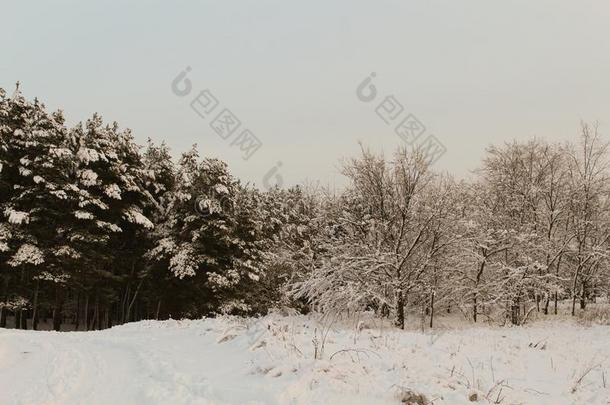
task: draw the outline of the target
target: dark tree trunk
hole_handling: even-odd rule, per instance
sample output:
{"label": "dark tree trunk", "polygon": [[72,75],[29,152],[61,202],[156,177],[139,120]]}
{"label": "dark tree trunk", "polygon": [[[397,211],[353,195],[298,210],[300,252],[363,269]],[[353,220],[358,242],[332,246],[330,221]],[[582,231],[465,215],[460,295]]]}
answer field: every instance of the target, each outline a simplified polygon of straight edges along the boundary
{"label": "dark tree trunk", "polygon": [[38,326],[38,318],[39,316],[38,311],[38,307],[39,285],[39,280],[37,280],[35,290],[33,302],[32,326],[32,330],[37,330]]}
{"label": "dark tree trunk", "polygon": [[486,262],[487,255],[486,250],[483,250],[483,254],[485,255],[485,260],[482,261],[479,267],[478,271],[476,275],[475,290],[473,300],[473,320],[476,324],[477,320],[478,310],[478,289],[484,270],[485,270]]}
{"label": "dark tree trunk", "polygon": [[[381,317],[388,318],[390,315],[390,307],[386,303],[382,303],[380,311]],[[160,306],[161,300],[159,300],[159,308],[160,310]]]}
{"label": "dark tree trunk", "polygon": [[112,306],[107,306],[106,311],[106,316],[105,325],[106,329],[111,328],[113,323],[112,308]]}
{"label": "dark tree trunk", "polygon": [[128,316],[129,318],[128,309],[128,305],[130,290],[130,285],[128,285],[121,301],[121,306],[120,310],[121,314],[120,322],[125,323],[129,321]]}
{"label": "dark tree trunk", "polygon": [[[554,314],[557,315],[558,313],[558,294],[557,290],[554,294]],[[561,262],[562,262],[562,255],[561,253],[558,259],[556,267],[556,271],[555,273],[557,278],[559,278]]]}
{"label": "dark tree trunk", "polygon": [[85,297],[84,316],[84,326],[86,331],[90,330],[89,329],[89,295],[88,293]]}
{"label": "dark tree trunk", "polygon": [[96,315],[97,313],[96,322],[96,328],[97,330],[101,330],[103,328],[102,325],[102,316],[99,305],[99,294],[96,298]]}
{"label": "dark tree trunk", "polygon": [[75,326],[75,331],[78,331],[80,326],[80,292],[77,292],[76,295],[76,301],[75,318],[74,322]]}
{"label": "dark tree trunk", "polygon": [[161,307],[161,300],[159,300],[157,305],[156,314],[156,320],[159,320],[160,313]]}
{"label": "dark tree trunk", "polygon": [[473,299],[473,320],[476,324],[477,320],[478,311],[477,300],[477,296],[475,292],[475,295]]}
{"label": "dark tree trunk", "polygon": [[429,324],[430,328],[433,328],[434,314],[434,313],[435,293],[433,292],[431,293],[430,302],[430,322]]}
{"label": "dark tree trunk", "polygon": [[100,296],[96,295],[95,304],[94,310],[91,322],[91,330],[95,330],[99,329],[99,297]]}
{"label": "dark tree trunk", "polygon": [[514,325],[519,325],[520,323],[520,303],[518,298],[516,301],[511,304],[511,323]]}
{"label": "dark tree trunk", "polygon": [[[7,316],[8,310],[4,307],[0,307],[0,327],[2,328],[6,328],[7,322]],[[4,288],[3,297],[4,298],[7,303],[8,301],[8,296],[9,278],[7,277],[3,277],[4,284]]]}
{"label": "dark tree trunk", "polygon": [[518,321],[520,308],[518,305],[513,305],[511,309],[511,323],[514,325],[518,325]]}
{"label": "dark tree trunk", "polygon": [[583,310],[587,309],[586,308],[587,302],[586,304],[587,292],[587,287],[586,283],[583,282],[581,285],[580,304],[580,308]]}
{"label": "dark tree trunk", "polygon": [[405,325],[404,299],[404,295],[402,291],[397,292],[396,307],[396,317],[395,326],[400,327],[398,328],[404,329]]}
{"label": "dark tree trunk", "polygon": [[55,302],[53,312],[53,328],[56,332],[61,330],[62,317],[62,313],[64,300],[64,293],[63,289],[58,286],[56,287]]}
{"label": "dark tree trunk", "polygon": [[129,322],[131,319],[132,308],[135,302],[137,306],[137,302],[136,300],[138,296],[140,290],[143,284],[144,280],[143,278],[139,283],[130,302],[129,303],[127,310],[127,317],[126,321]]}
{"label": "dark tree trunk", "polygon": [[575,316],[576,312],[576,305],[577,295],[575,291],[573,291],[572,298],[572,304],[571,315],[574,316]]}

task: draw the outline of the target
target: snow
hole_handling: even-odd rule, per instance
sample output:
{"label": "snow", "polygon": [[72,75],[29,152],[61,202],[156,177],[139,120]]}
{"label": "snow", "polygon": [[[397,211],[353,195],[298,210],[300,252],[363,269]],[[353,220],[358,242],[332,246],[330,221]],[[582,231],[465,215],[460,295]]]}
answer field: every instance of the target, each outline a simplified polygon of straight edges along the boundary
{"label": "snow", "polygon": [[14,209],[7,208],[4,213],[5,216],[8,217],[8,222],[12,224],[19,225],[26,223],[25,224],[29,223],[29,214],[25,212],[13,210]]}
{"label": "snow", "polygon": [[88,169],[80,171],[80,175],[81,183],[85,186],[93,186],[97,184],[98,176],[94,171]]}
{"label": "snow", "polygon": [[[332,322],[310,317],[272,315],[259,319],[220,318],[189,321],[145,321],[98,332],[40,332],[0,329],[0,403],[37,404],[164,404],[398,404],[408,391],[423,395],[435,404],[469,404],[475,393],[479,403],[534,404],[606,404],[610,397],[606,381],[610,350],[610,326],[586,327],[567,322],[543,322],[520,328],[470,327],[466,329],[444,329],[438,332],[401,331],[386,327],[371,319]],[[324,352],[314,360],[314,347],[321,351],[324,341]]]}
{"label": "snow", "polygon": [[181,279],[193,276],[196,274],[197,265],[192,248],[185,246],[178,250],[177,254],[171,257],[169,264],[169,268],[177,278]]}
{"label": "snow", "polygon": [[34,279],[43,281],[47,281],[55,283],[63,283],[67,282],[70,278],[70,274],[66,274],[54,275],[47,271],[41,271],[38,275],[34,276]]}
{"label": "snow", "polygon": [[221,184],[216,184],[214,190],[219,194],[224,195],[229,194],[229,190],[228,189],[225,185]]}
{"label": "snow", "polygon": [[151,221],[134,207],[134,208],[128,210],[124,213],[124,217],[130,222],[140,225],[147,229],[153,229],[154,225]]}
{"label": "snow", "polygon": [[110,231],[110,232],[119,233],[123,231],[119,226],[114,224],[103,221],[96,221],[96,226],[102,229],[106,229]]}
{"label": "snow", "polygon": [[95,217],[91,213],[84,211],[78,210],[73,213],[74,216],[79,219],[86,219],[84,220],[94,219]]}
{"label": "snow", "polygon": [[100,159],[100,155],[96,150],[88,148],[82,147],[81,147],[77,153],[77,158],[82,162],[85,164],[93,163],[99,161]]}
{"label": "snow", "polygon": [[24,264],[30,264],[36,266],[44,263],[44,256],[42,251],[37,247],[28,243],[24,243],[26,244],[21,245],[17,251],[13,256],[7,263],[13,267],[17,267]]}
{"label": "snow", "polygon": [[105,188],[105,194],[110,197],[114,199],[121,200],[121,190],[119,186],[115,184],[111,184]]}
{"label": "snow", "polygon": [[21,176],[27,177],[31,175],[32,173],[32,171],[28,169],[24,168],[26,167],[19,166],[19,172]]}
{"label": "snow", "polygon": [[66,148],[54,147],[52,146],[50,149],[50,155],[57,158],[68,157],[72,156],[72,154],[70,150]]}

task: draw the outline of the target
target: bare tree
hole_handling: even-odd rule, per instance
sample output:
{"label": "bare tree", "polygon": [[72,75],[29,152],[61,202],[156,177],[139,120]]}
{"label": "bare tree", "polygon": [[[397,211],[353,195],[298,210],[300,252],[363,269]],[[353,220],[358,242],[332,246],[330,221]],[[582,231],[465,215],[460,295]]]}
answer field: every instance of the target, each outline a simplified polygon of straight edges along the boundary
{"label": "bare tree", "polygon": [[581,309],[585,308],[587,295],[592,279],[600,267],[602,261],[607,258],[607,243],[610,236],[608,229],[607,215],[605,208],[605,203],[608,199],[608,144],[601,141],[597,125],[581,124],[580,144],[576,147],[572,146],[568,154],[569,158],[568,174],[570,189],[571,227],[575,236],[575,243],[571,252],[576,264],[572,273],[572,315],[575,315],[576,301],[580,297]]}

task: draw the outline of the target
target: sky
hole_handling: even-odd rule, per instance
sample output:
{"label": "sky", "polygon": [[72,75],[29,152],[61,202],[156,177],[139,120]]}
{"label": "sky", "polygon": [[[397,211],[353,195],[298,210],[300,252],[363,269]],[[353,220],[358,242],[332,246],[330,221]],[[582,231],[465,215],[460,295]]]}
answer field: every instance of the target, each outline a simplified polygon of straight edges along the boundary
{"label": "sky", "polygon": [[[41,99],[50,110],[63,109],[70,125],[100,113],[105,120],[131,129],[138,143],[166,141],[176,156],[196,145],[201,155],[226,160],[234,176],[258,185],[279,181],[286,185],[304,182],[337,187],[346,183],[340,172],[341,160],[358,154],[361,143],[387,155],[406,141],[395,133],[396,124],[411,113],[426,129],[422,139],[431,135],[447,150],[435,163],[435,167],[461,178],[470,176],[489,145],[536,136],[551,141],[565,141],[576,138],[580,121],[599,122],[602,135],[610,137],[610,3],[606,0],[515,0],[500,2],[485,0],[385,0],[371,1],[357,0],[91,1],[0,1],[0,86],[11,93],[19,80],[25,97]],[[215,118],[227,108],[241,124],[233,133],[212,128]],[[238,140],[246,128],[257,138],[261,145],[247,160]],[[376,98],[364,102],[356,89],[372,72]],[[186,92],[185,82],[175,78],[188,67],[189,94],[177,95],[175,89]],[[383,116],[390,96],[402,106]],[[196,99],[201,116],[190,105]],[[214,98],[200,98],[203,90]]]}

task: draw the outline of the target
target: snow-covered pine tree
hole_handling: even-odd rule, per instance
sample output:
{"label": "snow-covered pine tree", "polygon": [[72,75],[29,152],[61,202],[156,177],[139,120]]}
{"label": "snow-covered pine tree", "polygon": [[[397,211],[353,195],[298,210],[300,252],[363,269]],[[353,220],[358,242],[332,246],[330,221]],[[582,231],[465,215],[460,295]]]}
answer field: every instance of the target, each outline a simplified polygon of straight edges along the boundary
{"label": "snow-covered pine tree", "polygon": [[94,115],[86,124],[75,127],[71,132],[72,148],[77,164],[76,176],[78,195],[78,204],[71,212],[74,221],[70,233],[71,248],[79,254],[79,267],[75,269],[74,276],[81,287],[79,293],[84,299],[84,323],[87,327],[104,328],[114,319],[122,322],[129,319],[127,308],[138,290],[144,265],[142,257],[147,249],[147,233],[155,227],[152,222],[143,212],[154,203],[146,188],[146,174],[139,149],[128,130],[120,130],[118,124],[104,125],[99,115]]}
{"label": "snow-covered pine tree", "polygon": [[[144,212],[155,224],[155,229],[149,232],[150,246],[145,255],[146,267],[141,280],[144,284],[144,290],[141,297],[148,307],[153,309],[153,315],[155,319],[165,318],[170,315],[166,309],[169,303],[174,300],[170,286],[174,282],[174,277],[167,269],[167,263],[155,259],[151,260],[151,249],[155,249],[169,234],[171,230],[171,213],[170,208],[176,185],[176,168],[172,159],[169,149],[165,143],[156,146],[149,138],[147,147],[143,155],[145,182],[146,189],[155,203]],[[135,303],[133,299],[127,305],[127,312],[131,313],[130,306]]]}
{"label": "snow-covered pine tree", "polygon": [[251,217],[256,214],[257,195],[245,189],[231,176],[225,163],[216,159],[204,159],[200,161],[198,151],[194,148],[181,156],[177,172],[177,183],[169,206],[166,236],[157,241],[157,246],[149,253],[150,257],[165,264],[174,277],[171,287],[174,297],[171,307],[166,309],[169,313],[184,316],[197,316],[219,311],[248,313],[253,310],[240,294],[247,284],[258,281],[262,275],[258,250],[257,223]]}
{"label": "snow-covered pine tree", "polygon": [[[74,190],[70,181],[74,171],[73,156],[66,146],[66,132],[61,112],[50,115],[37,100],[30,104],[17,92],[14,98],[2,100],[0,119],[1,156],[2,178],[1,183],[11,185],[3,202],[3,215],[8,223],[2,226],[4,235],[10,235],[10,244],[13,248],[13,253],[7,263],[9,267],[18,269],[20,273],[18,286],[12,286],[14,298],[27,304],[27,308],[32,310],[32,327],[36,328],[38,320],[38,306],[41,294],[54,295],[54,319],[60,318],[63,286],[70,276],[63,264],[64,257],[72,254],[66,247],[67,239],[66,230],[67,222],[66,209],[74,199]],[[17,322],[26,327],[24,314],[22,310],[17,314]]]}

